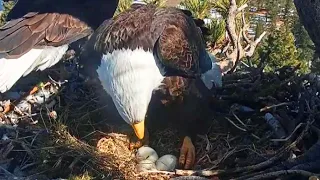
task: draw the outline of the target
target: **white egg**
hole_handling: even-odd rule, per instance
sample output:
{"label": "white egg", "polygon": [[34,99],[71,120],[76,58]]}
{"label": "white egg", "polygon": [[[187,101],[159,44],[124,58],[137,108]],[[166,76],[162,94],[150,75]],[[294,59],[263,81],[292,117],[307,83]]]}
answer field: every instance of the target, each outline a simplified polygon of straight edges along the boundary
{"label": "white egg", "polygon": [[145,146],[144,146],[140,148],[139,148],[136,154],[137,163],[138,162],[139,162],[143,160],[149,160],[154,163],[155,162],[158,160],[158,155],[155,150],[149,147]]}
{"label": "white egg", "polygon": [[169,155],[165,155],[159,158],[156,162],[156,166],[157,170],[162,171],[173,171],[175,168],[177,164],[177,158],[173,155],[167,154]]}
{"label": "white egg", "polygon": [[138,172],[140,172],[152,170],[156,170],[156,168],[155,163],[149,160],[143,160],[139,162],[136,168]]}

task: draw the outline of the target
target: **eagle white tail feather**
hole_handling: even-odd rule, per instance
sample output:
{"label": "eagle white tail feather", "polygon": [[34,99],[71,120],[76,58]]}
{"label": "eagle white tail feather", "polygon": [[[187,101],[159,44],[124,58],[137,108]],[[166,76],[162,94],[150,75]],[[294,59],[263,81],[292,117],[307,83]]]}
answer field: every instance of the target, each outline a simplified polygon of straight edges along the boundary
{"label": "eagle white tail feather", "polygon": [[19,58],[15,59],[7,59],[0,56],[0,92],[3,93],[10,89],[20,78],[25,76],[35,70],[37,71],[39,70],[43,71],[43,70],[52,66],[56,64],[62,57],[68,49],[68,45],[57,47],[47,47],[44,49],[31,49],[30,51]]}

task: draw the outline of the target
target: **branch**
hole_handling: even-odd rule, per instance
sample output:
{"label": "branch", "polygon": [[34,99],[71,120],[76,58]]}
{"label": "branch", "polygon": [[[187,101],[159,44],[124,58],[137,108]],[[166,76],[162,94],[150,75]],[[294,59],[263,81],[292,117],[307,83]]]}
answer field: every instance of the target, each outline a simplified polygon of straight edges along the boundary
{"label": "branch", "polygon": [[227,16],[226,24],[227,32],[234,47],[234,49],[236,49],[237,43],[236,26],[235,28],[236,23],[235,22],[235,18],[237,14],[237,8],[236,1],[234,0],[230,0],[230,5],[228,13],[228,18]]}
{"label": "branch", "polygon": [[250,43],[250,47],[249,51],[245,52],[245,56],[247,57],[251,57],[254,53],[255,50],[257,46],[265,35],[266,35],[266,31],[264,31],[255,41]]}
{"label": "branch", "polygon": [[248,4],[246,3],[244,4],[237,9],[237,11],[238,13],[242,11],[244,9],[248,7]]}
{"label": "branch", "polygon": [[250,42],[249,38],[247,37],[245,33],[247,30],[249,26],[247,25],[245,20],[244,13],[242,13],[242,18],[243,28],[242,35],[244,39],[246,42],[247,43],[249,44]]}
{"label": "branch", "polygon": [[[234,72],[242,58],[247,57],[251,57],[254,53],[258,44],[266,34],[266,32],[262,33],[259,38],[254,41],[250,40],[246,35],[249,25],[246,23],[244,15],[242,12],[244,8],[248,7],[248,4],[244,4],[238,8],[235,0],[230,0],[230,5],[228,11],[228,15],[226,21],[226,29],[227,35],[230,39],[229,44],[225,45],[222,49],[221,54],[217,51],[214,52],[222,55],[223,60],[218,63],[221,69],[223,74],[225,74],[228,72]],[[241,28],[239,32],[236,31],[236,18],[238,13],[242,13],[242,24]],[[245,45],[243,46],[241,41],[242,39],[245,41]]]}

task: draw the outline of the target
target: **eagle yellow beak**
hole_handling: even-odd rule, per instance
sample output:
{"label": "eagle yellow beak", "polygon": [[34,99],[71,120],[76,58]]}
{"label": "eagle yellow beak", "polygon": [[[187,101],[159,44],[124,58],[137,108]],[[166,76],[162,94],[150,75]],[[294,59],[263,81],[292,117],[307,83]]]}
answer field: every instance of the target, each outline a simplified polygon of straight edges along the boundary
{"label": "eagle yellow beak", "polygon": [[145,129],[144,120],[140,122],[132,125],[133,128],[137,137],[140,139],[143,139],[144,137],[144,131]]}

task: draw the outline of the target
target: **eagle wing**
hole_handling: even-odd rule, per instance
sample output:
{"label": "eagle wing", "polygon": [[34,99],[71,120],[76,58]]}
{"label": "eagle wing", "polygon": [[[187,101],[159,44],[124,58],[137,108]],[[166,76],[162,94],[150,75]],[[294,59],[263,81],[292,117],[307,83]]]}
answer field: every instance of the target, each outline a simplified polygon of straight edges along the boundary
{"label": "eagle wing", "polygon": [[2,27],[0,29],[0,53],[5,53],[7,59],[20,57],[33,48],[39,46],[58,46],[70,43],[75,41],[88,35],[92,33],[92,29],[83,22],[76,18],[70,15],[65,14],[53,13],[38,13],[30,12],[20,18],[10,21]]}
{"label": "eagle wing", "polygon": [[168,75],[178,75],[183,77],[190,78],[197,76],[199,73],[199,56],[200,52],[204,47],[205,49],[203,39],[200,28],[197,27],[193,19],[180,10],[173,8],[168,9],[161,9],[157,10],[151,28],[151,32],[158,31],[158,33],[154,35],[154,39],[158,38],[157,39],[154,45],[154,55],[156,60],[165,67],[167,68]]}
{"label": "eagle wing", "polygon": [[153,44],[149,31],[151,26],[153,13],[156,11],[152,8],[145,8],[148,6],[143,6],[139,8],[133,8],[129,9],[112,19],[105,21],[96,31],[89,42],[91,42],[89,46],[92,46],[93,42],[95,50],[99,52],[106,53],[111,52],[118,49],[127,48],[135,49],[139,47],[148,50],[152,50]]}
{"label": "eagle wing", "polygon": [[200,28],[196,26],[195,21],[185,12],[175,8],[157,8],[152,5],[145,5],[138,8],[132,8],[122,13],[111,20],[105,21],[96,31],[89,42],[89,46],[94,47],[94,50],[101,53],[107,53],[118,49],[127,48],[135,49],[140,47],[141,48],[152,51],[160,69],[165,68],[164,76],[172,76],[195,77],[199,72],[199,51],[204,48],[204,43]]}

